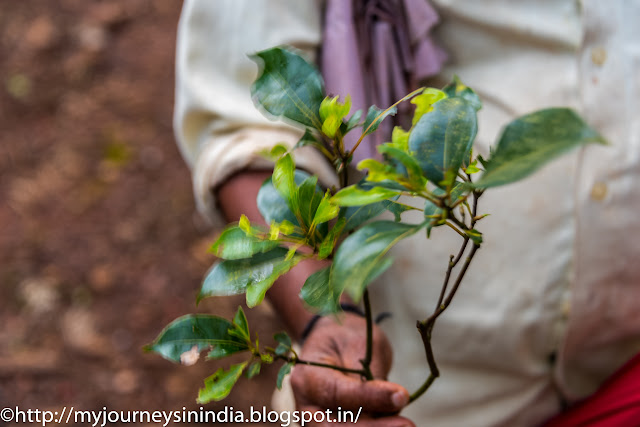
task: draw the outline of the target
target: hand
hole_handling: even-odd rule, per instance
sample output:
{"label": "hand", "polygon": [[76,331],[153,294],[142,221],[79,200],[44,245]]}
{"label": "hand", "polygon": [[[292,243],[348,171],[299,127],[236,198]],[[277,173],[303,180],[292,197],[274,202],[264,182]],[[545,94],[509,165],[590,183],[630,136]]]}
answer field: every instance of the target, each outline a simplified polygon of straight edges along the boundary
{"label": "hand", "polygon": [[[374,325],[373,338],[373,359],[370,367],[375,379],[371,381],[365,381],[356,374],[347,374],[328,368],[300,365],[294,368],[291,378],[291,383],[299,410],[312,411],[334,410],[340,408],[358,413],[359,408],[363,408],[357,425],[365,427],[416,427],[411,421],[396,414],[409,402],[409,394],[405,388],[399,385],[385,381],[392,363],[392,349],[384,333]],[[360,361],[364,356],[366,349],[366,322],[364,318],[352,313],[343,313],[338,320],[331,317],[323,317],[316,324],[307,338],[300,354],[301,360],[332,364],[352,369],[362,369]],[[337,426],[345,424],[331,423],[311,424],[317,426]]]}

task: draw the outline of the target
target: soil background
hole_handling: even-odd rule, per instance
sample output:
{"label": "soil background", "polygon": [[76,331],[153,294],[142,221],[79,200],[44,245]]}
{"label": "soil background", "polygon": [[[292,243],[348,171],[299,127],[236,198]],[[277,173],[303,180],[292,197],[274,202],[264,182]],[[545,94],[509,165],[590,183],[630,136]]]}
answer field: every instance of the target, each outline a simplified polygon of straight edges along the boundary
{"label": "soil background", "polygon": [[[0,0],[0,407],[61,411],[64,406],[84,410],[177,410],[198,408],[195,399],[205,377],[232,362],[200,362],[192,367],[177,366],[143,350],[169,321],[189,312],[210,312],[229,318],[243,297],[209,300],[196,308],[195,299],[201,280],[214,259],[207,251],[216,234],[195,212],[189,172],[175,145],[171,124],[173,105],[175,34],[182,2],[174,0]],[[226,406],[244,410],[269,404],[278,366],[272,366],[255,380],[242,379],[227,400],[204,407],[218,411]],[[250,322],[265,340],[281,327],[266,306],[247,311]]]}

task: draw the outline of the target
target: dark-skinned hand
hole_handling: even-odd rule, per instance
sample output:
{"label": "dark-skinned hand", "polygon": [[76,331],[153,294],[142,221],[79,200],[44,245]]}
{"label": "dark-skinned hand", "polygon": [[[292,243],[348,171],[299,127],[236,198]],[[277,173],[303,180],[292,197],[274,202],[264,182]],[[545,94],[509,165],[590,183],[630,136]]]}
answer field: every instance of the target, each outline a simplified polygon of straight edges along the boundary
{"label": "dark-skinned hand", "polygon": [[[327,368],[302,365],[297,365],[292,372],[291,381],[298,409],[302,411],[325,411],[332,408],[334,419],[337,407],[357,413],[362,407],[361,415],[356,425],[363,427],[416,427],[409,419],[398,415],[399,411],[408,404],[409,394],[405,388],[397,384],[386,381],[392,362],[392,349],[384,333],[374,325],[373,336],[373,359],[370,367],[375,379],[371,381],[362,380],[359,375],[346,373]],[[343,313],[337,319],[329,316],[321,318],[315,325],[304,343],[300,355],[300,359],[342,366],[347,368],[358,369],[362,367],[360,360],[364,357],[366,349],[366,320],[354,313]],[[306,425],[330,427],[345,425],[354,425],[334,422]]]}

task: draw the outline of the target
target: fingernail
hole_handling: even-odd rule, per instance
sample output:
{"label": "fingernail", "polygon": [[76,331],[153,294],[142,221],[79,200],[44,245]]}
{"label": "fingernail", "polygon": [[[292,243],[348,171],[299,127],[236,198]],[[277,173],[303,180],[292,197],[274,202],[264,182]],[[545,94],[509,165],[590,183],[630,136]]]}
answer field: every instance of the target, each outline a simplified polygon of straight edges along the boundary
{"label": "fingernail", "polygon": [[392,402],[397,409],[401,409],[407,405],[409,400],[409,397],[405,392],[399,391],[393,394],[391,398]]}

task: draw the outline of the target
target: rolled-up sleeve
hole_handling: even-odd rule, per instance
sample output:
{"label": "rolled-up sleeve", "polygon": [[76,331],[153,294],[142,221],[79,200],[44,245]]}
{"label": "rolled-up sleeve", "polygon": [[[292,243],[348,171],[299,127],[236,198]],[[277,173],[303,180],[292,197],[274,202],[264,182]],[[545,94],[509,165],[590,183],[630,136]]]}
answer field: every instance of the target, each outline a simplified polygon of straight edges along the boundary
{"label": "rolled-up sleeve", "polygon": [[[267,120],[255,107],[251,99],[250,86],[257,76],[258,68],[248,55],[263,49],[280,45],[290,45],[299,49],[312,60],[321,37],[319,3],[295,0],[261,1],[237,0],[224,1],[193,0],[185,2],[179,24],[176,58],[176,98],[174,116],[174,128],[180,151],[191,169],[195,196],[198,208],[216,224],[221,224],[213,189],[234,173],[247,168],[268,168],[272,166],[260,153],[278,143],[293,146],[302,135],[301,131],[282,122]],[[296,165],[318,175],[325,184],[334,186],[336,179],[331,167],[321,154],[309,148],[295,150]]]}

